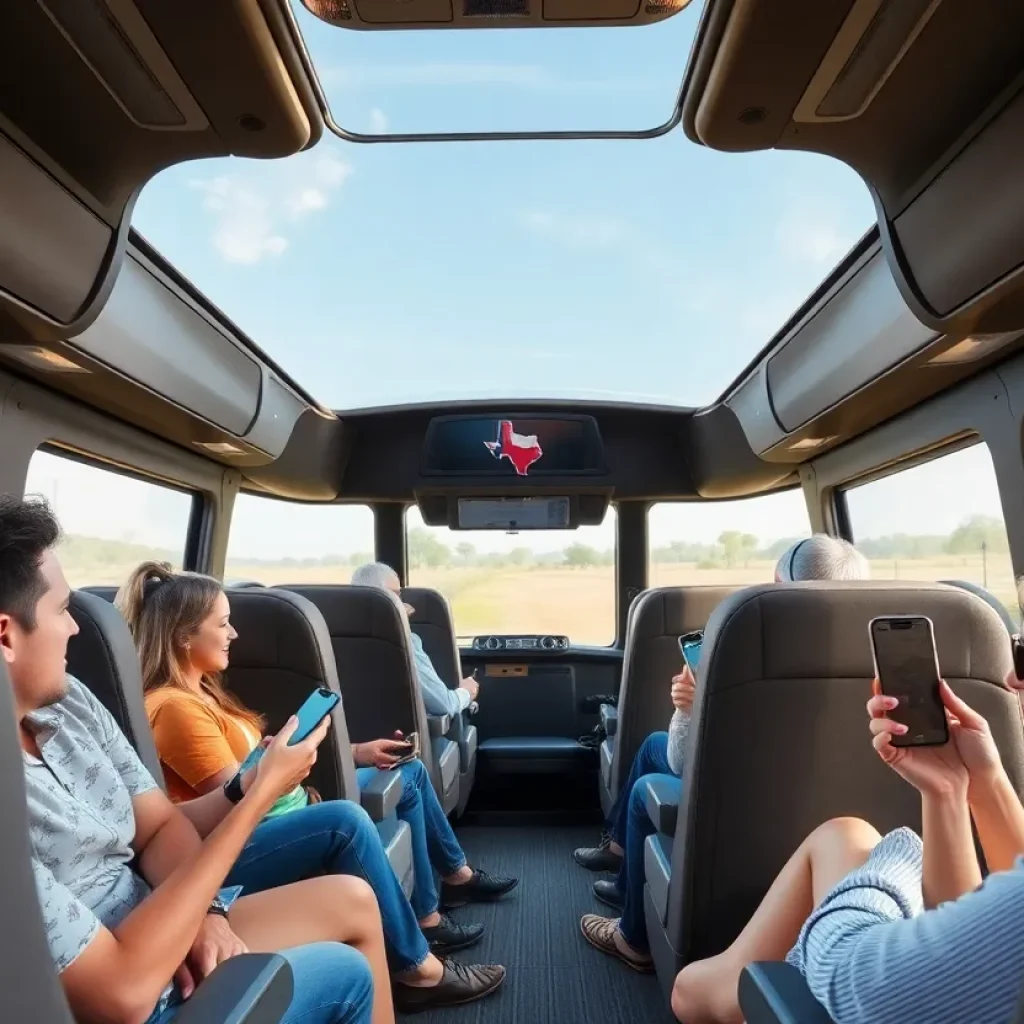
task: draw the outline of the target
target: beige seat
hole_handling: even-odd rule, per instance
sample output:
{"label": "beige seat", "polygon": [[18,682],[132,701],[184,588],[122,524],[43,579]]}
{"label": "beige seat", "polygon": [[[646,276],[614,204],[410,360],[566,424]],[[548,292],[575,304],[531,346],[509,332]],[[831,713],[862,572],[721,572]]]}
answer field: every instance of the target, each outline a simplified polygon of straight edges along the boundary
{"label": "beige seat", "polygon": [[602,810],[607,815],[628,775],[637,750],[650,733],[667,729],[673,711],[669,694],[672,676],[680,670],[682,662],[678,641],[679,635],[704,628],[712,611],[736,588],[696,586],[652,589],[642,593],[634,600],[628,616],[622,677],[616,715],[615,733],[603,741],[600,758],[601,770],[600,783]]}
{"label": "beige seat", "polygon": [[[941,584],[884,583],[803,583],[752,587],[728,597],[711,616],[705,635],[681,801],[669,857],[670,878],[651,878],[659,870],[658,835],[648,841],[645,917],[658,975],[667,993],[681,965],[721,951],[739,932],[792,852],[815,827],[834,816],[862,816],[883,833],[902,825],[920,830],[920,799],[916,791],[880,761],[870,743],[865,706],[874,672],[867,625],[874,616],[924,614],[933,620],[942,672],[954,690],[987,718],[1009,774],[1019,793],[1024,783],[1024,732],[1018,700],[1002,683],[1012,664],[1006,628],[991,607],[971,593]],[[661,906],[658,891],[668,892]]]}

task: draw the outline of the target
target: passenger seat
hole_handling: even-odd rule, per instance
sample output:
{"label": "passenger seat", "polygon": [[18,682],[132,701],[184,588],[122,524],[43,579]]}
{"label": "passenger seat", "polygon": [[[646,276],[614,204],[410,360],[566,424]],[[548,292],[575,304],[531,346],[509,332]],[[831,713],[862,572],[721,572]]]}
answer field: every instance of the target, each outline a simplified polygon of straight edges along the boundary
{"label": "passenger seat", "polygon": [[645,919],[657,973],[666,995],[683,964],[721,952],[738,934],[793,851],[813,829],[832,817],[851,815],[867,819],[883,834],[901,825],[920,830],[920,799],[915,790],[881,762],[871,746],[865,707],[874,671],[867,624],[874,616],[924,614],[933,620],[942,673],[955,691],[986,717],[1015,790],[1024,793],[1024,735],[1018,698],[1003,686],[1012,661],[1005,626],[991,607],[970,592],[937,584],[872,583],[802,583],[753,587],[727,597],[710,618],[705,636],[678,813],[651,793],[647,804],[656,824],[676,822],[667,860],[665,836],[651,836],[645,852]]}
{"label": "passenger seat", "polygon": [[67,652],[67,671],[89,689],[112,715],[124,734],[158,783],[164,784],[162,770],[144,706],[142,678],[138,656],[129,628],[120,613],[110,602],[92,592],[82,590],[72,592],[69,610],[80,632],[69,640]]}
{"label": "passenger seat", "polygon": [[[341,693],[331,640],[320,611],[303,597],[287,591],[264,588],[245,588],[230,593],[231,622],[239,635],[232,645],[230,663],[224,683],[248,707],[265,716],[269,733],[275,733],[318,686]],[[348,799],[361,804],[375,821],[389,859],[407,895],[411,893],[414,882],[410,831],[406,823],[398,820],[395,811],[401,795],[401,777],[395,773],[378,772],[372,787],[361,792],[357,783],[347,722],[349,708],[343,699],[332,714],[332,724],[308,780],[325,799]]]}
{"label": "passenger seat", "polygon": [[395,594],[375,588],[346,585],[287,585],[282,588],[315,604],[325,619],[335,657],[352,741],[358,743],[391,736],[396,729],[408,734],[416,730],[420,736],[421,755],[445,813],[450,814],[458,805],[460,774],[458,746],[445,736],[451,727],[450,719],[427,716],[412,659],[408,619]]}
{"label": "passenger seat", "polygon": [[[457,689],[463,677],[462,669],[453,620],[448,602],[440,592],[426,588],[405,587],[402,591],[402,599],[415,609],[410,620],[410,627],[418,636],[438,675],[450,689]],[[458,817],[465,811],[476,776],[478,734],[476,726],[471,724],[468,710],[454,718],[448,737],[458,744],[460,760],[459,794],[455,812]]]}
{"label": "passenger seat", "polygon": [[602,744],[600,754],[600,791],[603,814],[607,816],[629,774],[633,760],[641,744],[650,733],[667,729],[673,710],[670,697],[671,678],[681,670],[682,660],[678,639],[682,634],[704,628],[712,612],[735,588],[727,587],[693,586],[657,588],[645,591],[634,600],[628,615],[622,676],[617,707],[613,716],[604,708],[602,717],[609,734]]}

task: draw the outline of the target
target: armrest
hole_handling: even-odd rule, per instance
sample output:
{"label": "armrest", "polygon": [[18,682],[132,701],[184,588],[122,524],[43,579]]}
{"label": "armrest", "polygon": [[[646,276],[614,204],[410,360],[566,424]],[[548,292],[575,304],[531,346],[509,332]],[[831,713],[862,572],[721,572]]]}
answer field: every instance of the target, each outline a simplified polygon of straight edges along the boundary
{"label": "armrest", "polygon": [[829,1014],[813,996],[802,974],[793,966],[784,962],[761,962],[748,965],[741,974],[738,990],[740,1007],[747,1024],[834,1024]]}
{"label": "armrest", "polygon": [[432,738],[439,738],[445,736],[449,731],[451,727],[451,716],[447,714],[437,716],[427,715],[429,736]]}
{"label": "armrest", "polygon": [[611,737],[615,736],[617,729],[617,723],[618,719],[617,708],[611,705],[603,703],[599,708],[601,725],[604,729],[606,736]]}
{"label": "armrest", "polygon": [[675,836],[679,802],[679,787],[673,787],[669,781],[648,779],[645,784],[645,805],[649,816],[657,831],[668,836]]}
{"label": "armrest", "polygon": [[402,777],[398,771],[378,770],[371,781],[360,793],[360,804],[375,824],[381,822],[396,809],[402,793]]}
{"label": "armrest", "polygon": [[224,1024],[279,1024],[287,1012],[293,996],[293,974],[285,958],[275,954],[243,954],[223,962],[199,985],[191,998],[180,1007],[173,1018],[173,1024],[209,1024],[212,1020]]}

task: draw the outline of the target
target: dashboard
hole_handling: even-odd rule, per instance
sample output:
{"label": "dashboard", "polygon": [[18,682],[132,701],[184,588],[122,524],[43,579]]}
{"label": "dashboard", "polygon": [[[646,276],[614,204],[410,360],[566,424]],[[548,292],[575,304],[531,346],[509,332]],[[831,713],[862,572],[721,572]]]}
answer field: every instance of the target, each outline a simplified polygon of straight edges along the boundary
{"label": "dashboard", "polygon": [[569,637],[554,635],[490,635],[488,636],[477,636],[472,639],[471,650],[479,652],[528,651],[542,651],[552,653],[567,652],[570,646]]}

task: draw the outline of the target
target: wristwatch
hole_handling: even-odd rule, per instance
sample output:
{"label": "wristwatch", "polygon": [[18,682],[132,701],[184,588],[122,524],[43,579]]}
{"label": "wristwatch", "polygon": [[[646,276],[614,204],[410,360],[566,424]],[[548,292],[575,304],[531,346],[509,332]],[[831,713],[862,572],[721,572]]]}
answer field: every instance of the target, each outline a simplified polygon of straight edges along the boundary
{"label": "wristwatch", "polygon": [[207,915],[212,915],[221,916],[227,918],[228,916],[228,908],[218,895],[211,903],[207,911]]}
{"label": "wristwatch", "polygon": [[223,791],[227,799],[233,804],[238,804],[244,796],[242,785],[242,776],[240,771],[223,786]]}

